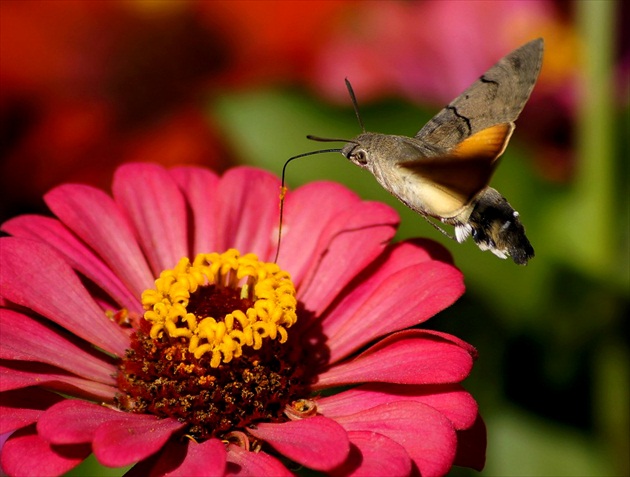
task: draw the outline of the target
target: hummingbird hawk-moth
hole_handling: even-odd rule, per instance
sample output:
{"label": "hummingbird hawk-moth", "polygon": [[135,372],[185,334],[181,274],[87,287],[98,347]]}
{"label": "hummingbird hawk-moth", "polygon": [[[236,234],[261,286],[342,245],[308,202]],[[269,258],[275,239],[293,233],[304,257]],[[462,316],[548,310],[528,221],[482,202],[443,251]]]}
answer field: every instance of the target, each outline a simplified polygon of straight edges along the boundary
{"label": "hummingbird hawk-moth", "polygon": [[514,124],[530,95],[540,71],[543,53],[543,39],[536,39],[509,53],[427,123],[413,138],[365,132],[349,141],[340,152],[355,164],[370,171],[381,185],[410,208],[426,218],[432,217],[455,227],[455,239],[461,243],[470,235],[481,250],[489,250],[501,258],[511,257],[516,264],[526,264],[534,255],[534,250],[526,236],[518,214],[498,191],[487,185],[515,128]]}
{"label": "hummingbird hawk-moth", "polygon": [[347,142],[343,148],[302,154],[291,159],[321,152],[340,152],[349,160],[372,173],[381,186],[447,236],[454,238],[429,218],[454,226],[456,240],[463,243],[470,235],[481,250],[489,250],[500,258],[511,257],[515,263],[525,265],[534,253],[518,214],[501,194],[488,184],[515,128],[514,122],[521,112],[531,93],[540,71],[543,54],[543,39],[536,39],[513,51],[501,59],[460,95],[437,114],[413,137],[366,132],[358,112],[357,102],[350,83],[345,81],[363,133],[351,140],[329,139],[307,136],[313,140]]}

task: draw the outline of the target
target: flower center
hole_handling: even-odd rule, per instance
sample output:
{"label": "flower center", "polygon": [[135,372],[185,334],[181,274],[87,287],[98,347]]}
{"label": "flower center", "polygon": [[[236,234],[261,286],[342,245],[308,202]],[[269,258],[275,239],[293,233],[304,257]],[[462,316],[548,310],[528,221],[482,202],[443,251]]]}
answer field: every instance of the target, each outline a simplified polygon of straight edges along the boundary
{"label": "flower center", "polygon": [[[173,270],[163,271],[155,283],[156,289],[143,292],[142,303],[146,311],[144,318],[152,324],[150,335],[154,340],[164,333],[173,338],[183,338],[189,341],[189,350],[199,359],[206,353],[211,353],[211,366],[215,368],[241,356],[244,345],[260,349],[264,339],[277,339],[283,344],[287,339],[287,328],[297,322],[295,290],[288,273],[281,270],[276,264],[260,262],[254,254],[240,256],[237,250],[231,249],[222,254],[213,253],[197,255],[191,265],[189,258],[183,258]],[[233,296],[234,290],[240,290],[239,299]]]}
{"label": "flower center", "polygon": [[285,345],[289,337],[287,330],[297,322],[295,288],[288,273],[280,269],[276,264],[260,262],[254,254],[241,255],[234,249],[221,253],[198,254],[191,263],[188,258],[181,259],[174,269],[162,271],[153,288],[142,293],[142,302],[145,312],[140,328],[132,337],[131,346],[121,363],[118,382],[121,393],[117,399],[120,407],[133,411],[173,417],[189,423],[188,433],[198,439],[225,435],[260,420],[277,422],[285,419],[282,412],[289,403],[308,394],[303,369],[295,355],[296,347]]}

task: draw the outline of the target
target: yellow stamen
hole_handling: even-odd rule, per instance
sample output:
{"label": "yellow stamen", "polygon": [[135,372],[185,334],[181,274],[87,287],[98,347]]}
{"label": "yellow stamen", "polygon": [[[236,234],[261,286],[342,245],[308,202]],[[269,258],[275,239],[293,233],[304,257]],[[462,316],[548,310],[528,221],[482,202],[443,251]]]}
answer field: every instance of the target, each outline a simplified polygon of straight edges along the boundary
{"label": "yellow stamen", "polygon": [[[188,349],[197,359],[210,352],[212,368],[241,356],[245,345],[257,350],[261,348],[265,339],[278,339],[281,344],[288,339],[287,329],[297,322],[295,288],[288,273],[274,263],[260,262],[254,254],[240,255],[237,250],[231,249],[222,254],[212,253],[197,255],[192,262],[187,258],[182,258],[173,270],[164,270],[155,282],[155,289],[145,290],[142,295],[142,304],[145,310],[144,318],[153,324],[149,334],[154,340],[166,333],[169,337],[189,339]],[[250,300],[254,303],[244,312],[237,309],[223,316],[197,316],[187,310],[191,295],[201,287],[213,285],[219,288],[227,287],[235,290],[240,287],[239,297]]]}

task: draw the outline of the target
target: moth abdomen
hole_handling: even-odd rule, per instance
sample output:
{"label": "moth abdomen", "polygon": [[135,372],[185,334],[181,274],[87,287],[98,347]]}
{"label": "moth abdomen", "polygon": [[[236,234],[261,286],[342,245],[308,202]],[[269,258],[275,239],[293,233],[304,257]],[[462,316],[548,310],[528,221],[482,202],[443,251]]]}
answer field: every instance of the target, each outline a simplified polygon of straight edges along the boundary
{"label": "moth abdomen", "polygon": [[519,215],[499,192],[489,186],[474,199],[473,209],[468,221],[473,239],[482,250],[489,250],[501,258],[511,257],[516,264],[523,265],[527,264],[528,260],[534,257],[534,250],[526,236],[524,228],[519,219]]}

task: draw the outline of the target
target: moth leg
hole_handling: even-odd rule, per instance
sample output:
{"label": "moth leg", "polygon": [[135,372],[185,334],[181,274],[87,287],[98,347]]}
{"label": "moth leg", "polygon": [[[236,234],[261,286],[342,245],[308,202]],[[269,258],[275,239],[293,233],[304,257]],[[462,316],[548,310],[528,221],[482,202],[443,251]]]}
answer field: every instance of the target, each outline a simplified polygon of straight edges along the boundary
{"label": "moth leg", "polygon": [[432,226],[437,230],[447,237],[452,240],[456,240],[453,236],[443,229],[438,225],[436,223],[429,219],[429,217],[423,214],[420,215]]}

